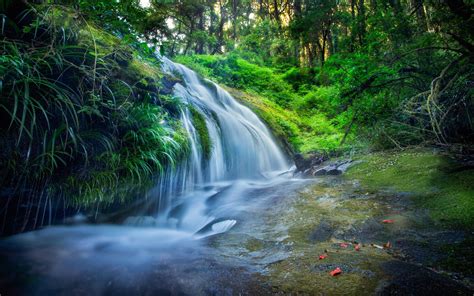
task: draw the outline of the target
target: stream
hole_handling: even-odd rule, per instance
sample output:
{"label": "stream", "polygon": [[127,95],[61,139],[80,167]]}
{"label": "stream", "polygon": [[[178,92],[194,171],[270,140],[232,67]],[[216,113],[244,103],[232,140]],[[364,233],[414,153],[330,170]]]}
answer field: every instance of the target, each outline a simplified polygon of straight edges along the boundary
{"label": "stream", "polygon": [[[290,248],[283,242],[288,236],[284,225],[274,225],[270,229],[266,218],[284,210],[289,201],[288,197],[311,181],[282,178],[265,182],[245,181],[241,180],[227,189],[228,193],[213,205],[213,215],[236,221],[223,242],[219,242],[219,235],[209,235],[168,228],[118,225],[94,225],[56,226],[15,236],[3,241],[1,248],[2,267],[0,273],[2,281],[0,286],[10,295],[185,295],[224,295],[268,293],[257,281],[255,274],[264,273],[268,265],[288,257]],[[266,241],[271,237],[272,246],[261,252],[248,253],[245,246],[250,241]]]}
{"label": "stream", "polygon": [[[443,259],[442,244],[454,244],[463,240],[466,234],[460,231],[438,230],[430,224],[428,216],[410,203],[406,194],[385,192],[367,192],[355,181],[339,176],[325,176],[307,179],[295,177],[292,165],[266,127],[257,116],[217,85],[200,77],[188,68],[163,58],[163,71],[183,79],[174,88],[174,94],[183,100],[184,106],[181,117],[190,145],[190,156],[179,165],[169,168],[148,195],[156,199],[152,207],[132,211],[114,223],[86,224],[79,216],[72,224],[54,226],[5,238],[0,241],[0,295],[285,295],[290,294],[313,295],[360,295],[371,294],[394,295],[412,295],[414,291],[423,291],[420,295],[472,295],[472,280],[462,282],[428,267],[435,258]],[[195,123],[196,111],[204,118],[210,137],[212,150],[208,154]],[[342,268],[343,274],[333,278],[328,273],[336,267]],[[394,224],[381,224],[382,219],[393,219]],[[394,247],[380,247],[388,242],[393,242]],[[318,261],[320,254],[326,254],[328,258]]]}
{"label": "stream", "polygon": [[[185,105],[180,116],[190,144],[190,154],[186,160],[174,167],[169,167],[150,194],[158,200],[158,207],[152,215],[146,214],[150,209],[132,214],[115,224],[89,225],[85,224],[53,226],[40,230],[17,235],[3,240],[0,246],[2,265],[0,286],[10,294],[39,295],[101,295],[110,293],[127,295],[134,294],[213,294],[215,289],[220,294],[225,291],[248,290],[254,280],[251,274],[260,271],[270,262],[287,256],[287,250],[279,245],[269,257],[259,261],[239,256],[239,241],[233,248],[217,248],[210,246],[213,236],[230,231],[259,239],[267,230],[261,220],[263,214],[283,205],[282,200],[309,181],[292,178],[293,172],[291,163],[281,150],[268,129],[254,113],[238,102],[222,88],[210,81],[201,78],[193,71],[163,57],[163,70],[169,74],[181,78],[182,82],[174,85],[174,95],[180,98]],[[205,122],[211,142],[211,152],[206,155],[203,141],[196,125],[193,111],[198,112]],[[282,228],[280,233],[275,234],[277,241],[283,241],[286,232]]]}

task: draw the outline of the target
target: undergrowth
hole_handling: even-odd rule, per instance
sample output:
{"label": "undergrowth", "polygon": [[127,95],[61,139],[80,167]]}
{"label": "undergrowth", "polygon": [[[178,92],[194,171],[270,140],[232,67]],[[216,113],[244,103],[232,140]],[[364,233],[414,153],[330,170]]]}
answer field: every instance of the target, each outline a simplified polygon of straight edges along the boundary
{"label": "undergrowth", "polygon": [[98,28],[71,8],[52,4],[43,6],[35,6],[25,12],[21,24],[12,18],[7,21],[0,40],[0,128],[2,151],[0,155],[0,182],[4,190],[15,190],[16,184],[23,184],[25,189],[15,192],[18,196],[47,186],[50,194],[63,196],[68,204],[89,207],[108,204],[125,200],[135,192],[146,190],[151,184],[151,179],[167,166],[174,165],[187,151],[186,137],[179,122],[179,102],[170,96],[159,95],[161,73],[158,60],[154,56],[142,51],[136,41],[126,42]]}
{"label": "undergrowth", "polygon": [[291,82],[294,77],[291,72],[295,69],[282,73],[275,69],[251,63],[235,54],[225,55],[206,55],[178,56],[175,60],[186,65],[204,76],[227,86],[232,95],[248,106],[271,128],[273,132],[281,141],[289,143],[289,151],[305,153],[316,151],[327,154],[342,153],[356,146],[354,139],[354,131],[349,131],[345,137],[345,127],[351,116],[351,110],[341,113],[335,111],[336,107],[335,100],[340,95],[334,87],[315,86],[310,88],[301,87],[298,91]]}

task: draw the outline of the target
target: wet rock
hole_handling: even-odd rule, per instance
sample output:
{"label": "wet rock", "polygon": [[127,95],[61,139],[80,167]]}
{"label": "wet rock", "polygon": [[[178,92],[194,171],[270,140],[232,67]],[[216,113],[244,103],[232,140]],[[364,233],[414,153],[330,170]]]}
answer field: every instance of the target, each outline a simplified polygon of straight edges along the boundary
{"label": "wet rock", "polygon": [[452,246],[463,242],[466,238],[465,233],[461,231],[442,231],[438,232],[430,232],[414,233],[410,236],[406,235],[400,238],[397,242],[397,247],[405,260],[419,264],[432,265],[447,259],[450,254],[443,251],[443,246]]}
{"label": "wet rock", "polygon": [[313,168],[311,175],[315,176],[330,175],[339,175],[343,173],[348,169],[352,162],[351,160],[345,160],[341,161],[338,161],[330,163],[322,167],[317,168]]}
{"label": "wet rock", "polygon": [[237,222],[236,220],[223,218],[217,218],[219,219],[215,219],[207,224],[194,234],[198,237],[203,237],[211,235],[223,233],[231,229]]}
{"label": "wet rock", "polygon": [[327,161],[328,158],[326,156],[318,154],[313,154],[305,156],[297,154],[294,159],[297,168],[296,172],[304,175],[305,176],[310,176],[339,175],[343,173],[353,164],[352,160],[347,160]]}
{"label": "wet rock", "polygon": [[187,205],[184,203],[180,203],[172,208],[168,214],[167,217],[168,219],[173,218],[180,220],[183,216],[187,210]]}
{"label": "wet rock", "polygon": [[319,169],[318,169],[312,173],[313,176],[332,175],[338,175],[342,174],[342,171],[338,169],[337,165],[335,164],[331,164],[329,165],[328,165]]}
{"label": "wet rock", "polygon": [[382,268],[385,273],[392,277],[377,293],[379,295],[445,295],[472,295],[474,291],[460,283],[453,280],[446,276],[437,273],[424,267],[396,260],[393,260],[382,264]]}
{"label": "wet rock", "polygon": [[312,169],[312,168],[321,164],[329,158],[325,155],[317,153],[313,153],[305,155],[301,154],[296,154],[294,158],[295,165],[297,169],[297,172],[305,172]]}
{"label": "wet rock", "polygon": [[336,235],[337,238],[345,240],[350,240],[355,238],[357,240],[365,243],[368,242],[378,241],[382,241],[387,239],[387,235],[386,235],[384,226],[377,219],[371,218],[364,221],[361,225],[353,226],[347,230],[343,231],[343,232]]}
{"label": "wet rock", "polygon": [[170,75],[166,75],[162,78],[161,83],[162,88],[161,86],[159,93],[162,95],[169,95],[173,94],[173,91],[174,85],[182,81],[182,80],[176,77],[174,77]]}
{"label": "wet rock", "polygon": [[309,237],[310,241],[315,242],[319,242],[326,241],[330,239],[334,231],[333,229],[334,229],[333,225],[332,225],[326,221],[322,221],[312,232]]}
{"label": "wet rock", "polygon": [[228,190],[232,187],[230,186],[225,186],[216,193],[210,196],[206,201],[206,205],[210,206],[214,205],[227,194]]}

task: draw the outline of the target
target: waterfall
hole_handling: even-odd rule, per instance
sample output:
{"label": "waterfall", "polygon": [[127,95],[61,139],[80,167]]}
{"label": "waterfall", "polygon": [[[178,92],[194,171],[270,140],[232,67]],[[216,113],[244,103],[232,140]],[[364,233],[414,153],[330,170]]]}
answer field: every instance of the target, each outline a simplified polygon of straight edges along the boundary
{"label": "waterfall", "polygon": [[[175,85],[173,90],[175,96],[181,99],[185,106],[181,114],[182,123],[187,133],[190,146],[189,156],[178,167],[170,167],[161,177],[155,189],[156,193],[159,197],[159,211],[158,216],[159,224],[196,231],[206,226],[216,232],[223,231],[227,228],[232,227],[235,222],[222,220],[217,221],[212,215],[204,214],[211,198],[230,186],[240,180],[269,180],[289,169],[290,164],[277,144],[265,124],[248,108],[239,103],[226,91],[218,85],[197,75],[194,71],[180,64],[175,63],[164,57],[161,57],[164,73],[182,78],[182,82]],[[211,143],[211,152],[206,156],[198,131],[195,126],[192,109],[204,118]],[[213,225],[208,225],[210,221],[215,221]],[[236,193],[234,187],[230,192]]]}

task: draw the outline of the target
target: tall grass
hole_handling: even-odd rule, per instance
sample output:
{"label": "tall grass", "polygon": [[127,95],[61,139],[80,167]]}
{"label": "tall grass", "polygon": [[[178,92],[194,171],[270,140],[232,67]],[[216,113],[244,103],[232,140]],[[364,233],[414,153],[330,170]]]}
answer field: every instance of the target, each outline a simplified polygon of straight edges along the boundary
{"label": "tall grass", "polygon": [[[165,166],[175,164],[186,151],[187,144],[183,132],[174,115],[174,109],[179,108],[173,100],[158,97],[163,107],[155,104],[150,98],[158,99],[154,91],[158,86],[159,68],[147,59],[146,64],[133,49],[111,35],[101,31],[81,18],[75,11],[62,6],[48,5],[26,12],[34,16],[32,23],[22,29],[23,33],[17,36],[6,36],[0,40],[0,140],[3,150],[0,154],[0,182],[3,187],[17,188],[21,187],[41,191],[47,186],[51,195],[59,194],[67,197],[67,203],[74,205],[96,206],[126,199],[133,192],[146,189],[151,183],[152,177],[161,172]],[[148,89],[141,86],[144,79],[157,86]],[[37,198],[33,203],[46,202]],[[154,77],[148,77],[153,71]]]}

